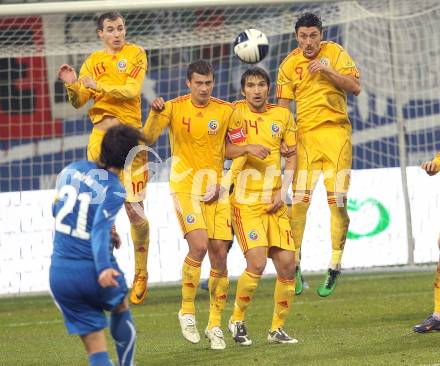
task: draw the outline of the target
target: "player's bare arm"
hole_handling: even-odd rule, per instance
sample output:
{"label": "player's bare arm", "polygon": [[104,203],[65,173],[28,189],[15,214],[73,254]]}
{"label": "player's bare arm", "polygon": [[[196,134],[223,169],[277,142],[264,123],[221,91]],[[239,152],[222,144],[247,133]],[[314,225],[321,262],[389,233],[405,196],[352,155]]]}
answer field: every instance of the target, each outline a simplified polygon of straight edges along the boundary
{"label": "player's bare arm", "polygon": [[428,161],[421,164],[421,168],[426,171],[427,174],[431,176],[432,176],[438,173],[439,169],[438,165],[436,164],[435,160],[431,160],[433,161]]}
{"label": "player's bare arm", "polygon": [[274,213],[280,209],[284,205],[284,200],[287,195],[288,190],[293,180],[294,174],[296,167],[296,161],[297,157],[296,150],[296,146],[288,146],[287,148],[289,157],[285,161],[285,165],[284,176],[282,180],[282,185],[281,189],[276,192],[273,196],[271,205],[266,210],[268,214]]}
{"label": "player's bare arm", "polygon": [[329,79],[335,86],[343,90],[348,93],[353,93],[356,97],[361,93],[361,88],[359,79],[353,76],[349,75],[344,75],[339,73],[330,66],[322,64],[319,60],[315,59],[309,62],[308,71],[312,74],[319,72]]}
{"label": "player's bare arm", "polygon": [[294,149],[290,149],[289,151],[289,147],[283,139],[281,142],[280,149],[280,153],[283,158],[288,158],[292,156],[294,154],[296,154],[296,148]]}
{"label": "player's bare arm", "polygon": [[249,154],[263,160],[270,154],[270,148],[266,147],[262,145],[254,144],[246,144],[240,145],[234,144],[228,141],[227,140],[225,151],[225,158],[230,159],[235,159],[235,158]]}

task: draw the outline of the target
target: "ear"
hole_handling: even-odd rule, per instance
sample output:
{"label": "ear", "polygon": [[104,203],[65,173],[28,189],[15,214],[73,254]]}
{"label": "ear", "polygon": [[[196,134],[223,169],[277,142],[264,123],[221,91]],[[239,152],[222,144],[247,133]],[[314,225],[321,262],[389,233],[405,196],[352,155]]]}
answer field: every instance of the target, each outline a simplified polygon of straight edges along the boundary
{"label": "ear", "polygon": [[244,98],[246,96],[243,90],[241,90],[241,94]]}
{"label": "ear", "polygon": [[103,37],[103,31],[99,29],[98,28],[97,33],[98,36],[101,40]]}
{"label": "ear", "polygon": [[190,90],[191,88],[190,79],[189,81],[187,78],[186,83],[187,86]]}

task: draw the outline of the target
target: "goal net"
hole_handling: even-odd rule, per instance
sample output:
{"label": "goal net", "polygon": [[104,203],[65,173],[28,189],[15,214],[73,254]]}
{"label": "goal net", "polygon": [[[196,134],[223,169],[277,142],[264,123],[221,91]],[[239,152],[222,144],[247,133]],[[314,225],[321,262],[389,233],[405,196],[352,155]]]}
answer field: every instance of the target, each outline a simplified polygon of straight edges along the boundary
{"label": "goal net", "polygon": [[[268,2],[247,6],[122,10],[128,29],[127,39],[144,47],[148,51],[149,68],[143,88],[143,117],[146,113],[149,101],[158,95],[168,99],[187,93],[185,74],[187,64],[200,57],[211,61],[215,67],[217,82],[213,95],[230,101],[240,98],[239,85],[240,74],[248,67],[234,57],[231,45],[236,35],[245,28],[254,27],[266,33],[270,42],[270,54],[261,64],[275,80],[279,63],[296,45],[293,33],[293,26],[298,16],[307,11],[319,12],[324,22],[324,38],[341,44],[349,51],[361,70],[363,91],[359,97],[349,99],[349,108],[354,134],[354,169],[400,166],[399,143],[405,143],[408,162],[413,165],[432,157],[435,151],[439,150],[440,114],[440,4],[434,0],[409,0],[375,1],[308,2],[294,1],[290,3],[272,5]],[[0,191],[33,190],[53,187],[54,178],[64,165],[73,160],[84,158],[88,134],[91,128],[87,115],[87,106],[77,111],[67,103],[63,85],[57,78],[58,66],[68,62],[78,70],[88,54],[102,47],[96,35],[95,13],[70,13],[23,16],[0,16]],[[166,136],[162,136],[156,147],[161,158],[166,158],[170,152]],[[399,116],[405,139],[398,141]]]}
{"label": "goal net", "polygon": [[[351,220],[344,260],[346,267],[364,267],[413,263],[432,261],[438,258],[436,243],[440,198],[436,192],[440,177],[427,179],[418,169],[408,168],[411,186],[406,185],[406,167],[432,158],[440,148],[440,3],[436,0],[282,1],[220,0],[215,3],[236,5],[213,6],[210,1],[198,0],[188,1],[174,0],[175,6],[170,8],[171,1],[135,0],[120,2],[119,10],[126,19],[127,40],[147,49],[149,67],[142,90],[142,113],[144,121],[151,101],[158,96],[169,99],[188,92],[185,82],[187,64],[200,58],[209,60],[217,72],[214,96],[230,101],[240,98],[240,75],[248,68],[233,55],[232,44],[238,33],[248,28],[257,28],[269,36],[269,55],[260,63],[275,81],[279,64],[296,45],[293,30],[297,17],[307,11],[320,13],[324,26],[324,39],[334,41],[345,47],[356,62],[361,74],[362,94],[348,99],[350,117],[353,127],[353,177],[348,206]],[[92,126],[87,115],[87,106],[76,111],[67,101],[63,83],[56,78],[60,64],[69,63],[78,71],[88,54],[103,47],[95,32],[95,15],[111,10],[104,5],[115,1],[68,1],[62,6],[45,3],[17,6],[16,12],[0,4],[0,211],[0,293],[8,293],[47,290],[47,274],[50,258],[53,229],[50,207],[52,193],[43,190],[53,188],[57,174],[70,162],[86,158],[86,147]],[[180,277],[180,269],[187,247],[180,235],[167,190],[167,159],[171,153],[166,130],[153,148],[158,153],[148,167],[159,173],[152,177],[159,183],[149,185],[146,209],[151,225],[149,264],[150,281],[177,281]],[[325,270],[330,255],[329,220],[324,191],[316,191],[309,216],[305,235],[302,265],[305,270]],[[242,257],[236,244],[229,255],[230,276],[239,275]],[[132,275],[132,248],[126,245],[119,252],[124,251],[125,259],[120,264],[130,279]],[[118,228],[124,243],[130,240],[128,221],[123,225],[118,221]],[[410,224],[409,200],[416,223]],[[275,103],[273,83],[270,98]],[[411,245],[414,227],[415,249]]]}

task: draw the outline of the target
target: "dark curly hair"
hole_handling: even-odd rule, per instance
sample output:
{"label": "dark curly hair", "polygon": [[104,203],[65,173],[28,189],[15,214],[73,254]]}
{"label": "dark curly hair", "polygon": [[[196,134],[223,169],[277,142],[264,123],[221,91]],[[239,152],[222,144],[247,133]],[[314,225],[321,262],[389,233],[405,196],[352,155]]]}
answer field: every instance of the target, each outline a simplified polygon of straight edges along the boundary
{"label": "dark curly hair", "polygon": [[322,22],[321,18],[317,15],[313,13],[303,13],[298,19],[295,25],[295,32],[297,33],[299,28],[302,27],[317,27],[321,33],[322,31]]}
{"label": "dark curly hair", "polygon": [[101,147],[100,162],[105,168],[115,168],[120,169],[124,168],[126,158],[132,148],[146,142],[144,137],[139,130],[133,128],[125,125],[118,125],[108,129],[103,139]]}

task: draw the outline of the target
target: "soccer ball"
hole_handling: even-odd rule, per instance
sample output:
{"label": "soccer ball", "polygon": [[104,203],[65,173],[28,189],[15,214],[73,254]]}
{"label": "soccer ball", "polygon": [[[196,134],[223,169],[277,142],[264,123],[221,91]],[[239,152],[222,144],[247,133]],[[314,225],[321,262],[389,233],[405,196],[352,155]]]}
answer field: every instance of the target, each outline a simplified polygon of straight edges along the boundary
{"label": "soccer ball", "polygon": [[263,60],[267,54],[269,49],[268,39],[264,33],[256,29],[250,29],[245,30],[238,35],[235,40],[234,45],[234,52],[237,57],[242,61],[246,63],[252,64],[257,63]]}

